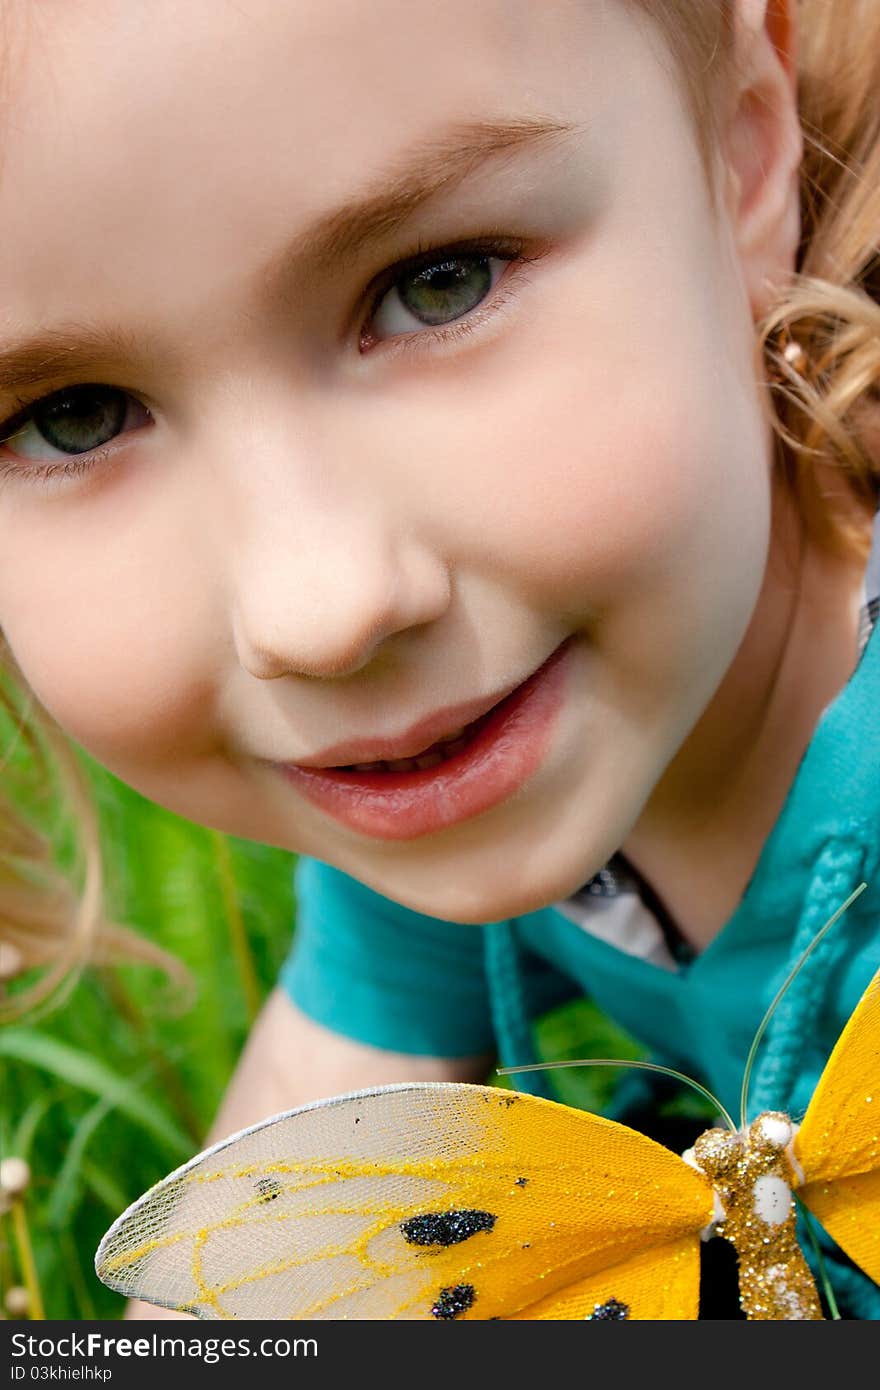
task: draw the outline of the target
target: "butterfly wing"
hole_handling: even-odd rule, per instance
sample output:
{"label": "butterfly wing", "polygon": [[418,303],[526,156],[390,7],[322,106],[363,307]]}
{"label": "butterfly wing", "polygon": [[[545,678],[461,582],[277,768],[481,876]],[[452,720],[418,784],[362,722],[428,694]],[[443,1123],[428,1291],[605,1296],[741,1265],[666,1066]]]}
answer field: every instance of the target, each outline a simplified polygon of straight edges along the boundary
{"label": "butterfly wing", "polygon": [[699,1242],[690,1234],[682,1239],[646,1251],[548,1295],[523,1310],[509,1315],[512,1320],[556,1320],[577,1319],[608,1320],[628,1318],[634,1320],[676,1320],[697,1318],[700,1271]]}
{"label": "butterfly wing", "polygon": [[[695,1317],[697,1311],[699,1232],[712,1218],[713,1196],[707,1180],[668,1150],[624,1126],[552,1102],[490,1087],[438,1083],[384,1087],[314,1104],[264,1122],[215,1146],[157,1184],[114,1223],[97,1250],[96,1269],[103,1281],[122,1293],[212,1318],[382,1319],[575,1317],[612,1298],[630,1305],[632,1317]],[[675,1300],[652,1297],[651,1260],[662,1284],[672,1268],[682,1271]],[[588,1281],[616,1270],[626,1282],[595,1285]],[[560,1312],[545,1311],[565,1291]]]}
{"label": "butterfly wing", "polygon": [[794,1151],[804,1175],[798,1194],[846,1253],[876,1282],[880,1283],[880,971],[877,972],[843,1031],[824,1070],[794,1142]]}

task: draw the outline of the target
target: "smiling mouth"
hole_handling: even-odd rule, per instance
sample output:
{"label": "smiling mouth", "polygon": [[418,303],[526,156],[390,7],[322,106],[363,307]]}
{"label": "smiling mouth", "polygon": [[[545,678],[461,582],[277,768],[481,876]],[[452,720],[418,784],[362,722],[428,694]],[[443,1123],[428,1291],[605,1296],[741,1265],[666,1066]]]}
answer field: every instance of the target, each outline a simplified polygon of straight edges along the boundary
{"label": "smiling mouth", "polygon": [[[375,840],[415,840],[480,815],[522,790],[546,759],[565,700],[570,640],[564,641],[533,674],[472,720],[449,731],[410,757],[345,763],[275,764],[306,800],[347,828]],[[373,745],[339,745],[338,752],[393,751],[394,746],[376,741]],[[405,744],[402,737],[397,746],[419,747],[416,735]],[[471,711],[459,706],[458,718]],[[447,716],[452,723],[456,714],[452,711]]]}
{"label": "smiling mouth", "polygon": [[326,770],[337,772],[407,772],[434,768],[466,749],[471,741],[504,701],[502,700],[477,719],[436,741],[415,756],[392,760],[384,760],[332,766]]}

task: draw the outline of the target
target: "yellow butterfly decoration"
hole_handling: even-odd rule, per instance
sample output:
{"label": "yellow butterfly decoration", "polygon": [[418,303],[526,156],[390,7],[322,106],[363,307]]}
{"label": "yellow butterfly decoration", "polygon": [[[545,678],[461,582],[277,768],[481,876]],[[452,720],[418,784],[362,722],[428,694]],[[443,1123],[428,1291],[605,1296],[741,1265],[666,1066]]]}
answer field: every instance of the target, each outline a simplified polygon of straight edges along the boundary
{"label": "yellow butterfly decoration", "polygon": [[[211,1147],[149,1190],[114,1223],[96,1251],[96,1273],[111,1289],[204,1318],[431,1320],[689,1319],[698,1317],[700,1237],[719,1233],[733,1244],[738,1256],[741,1304],[749,1319],[821,1319],[819,1296],[795,1235],[794,1191],[849,1256],[876,1282],[880,1282],[880,974],[878,970],[834,1049],[799,1128],[780,1112],[766,1112],[738,1131],[723,1110],[728,1127],[707,1130],[683,1158],[624,1125],[555,1102],[487,1086],[442,1083],[387,1086],[317,1102],[260,1123]],[[813,950],[842,907],[812,943]]]}

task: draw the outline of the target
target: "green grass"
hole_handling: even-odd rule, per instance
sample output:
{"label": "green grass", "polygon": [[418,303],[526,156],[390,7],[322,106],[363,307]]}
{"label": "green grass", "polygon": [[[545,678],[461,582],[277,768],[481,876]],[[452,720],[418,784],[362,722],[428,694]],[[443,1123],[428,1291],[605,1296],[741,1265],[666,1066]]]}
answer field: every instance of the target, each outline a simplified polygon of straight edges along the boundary
{"label": "green grass", "polygon": [[[196,983],[193,997],[185,1000],[156,969],[138,966],[88,970],[59,1009],[0,1028],[0,1156],[16,1154],[29,1160],[34,1176],[14,1232],[11,1216],[0,1217],[0,1292],[25,1281],[20,1218],[23,1212],[46,1318],[89,1319],[121,1316],[124,1301],[100,1283],[93,1271],[93,1253],[110,1222],[146,1189],[200,1149],[258,1006],[274,983],[291,943],[295,917],[293,855],[193,825],[148,802],[92,761],[85,760],[102,819],[110,912],[185,961]],[[540,1023],[536,1039],[542,1056],[641,1056],[639,1048],[583,999],[559,1009]],[[603,1108],[616,1082],[616,1072],[587,1069],[553,1072],[558,1098],[590,1110]],[[58,860],[69,859],[71,839],[61,826]]]}
{"label": "green grass", "polygon": [[[98,1241],[112,1220],[144,1190],[200,1148],[257,1008],[274,982],[291,943],[294,919],[293,855],[199,827],[163,811],[90,762],[86,765],[98,798],[104,839],[111,913],[176,954],[191,969],[196,989],[187,1000],[154,968],[138,966],[88,970],[58,1010],[0,1028],[0,1154],[26,1157],[34,1172],[24,1209],[47,1318],[80,1319],[120,1316],[124,1301],[97,1281],[91,1264]],[[22,1282],[23,1269],[11,1217],[0,1218],[0,1291]]]}

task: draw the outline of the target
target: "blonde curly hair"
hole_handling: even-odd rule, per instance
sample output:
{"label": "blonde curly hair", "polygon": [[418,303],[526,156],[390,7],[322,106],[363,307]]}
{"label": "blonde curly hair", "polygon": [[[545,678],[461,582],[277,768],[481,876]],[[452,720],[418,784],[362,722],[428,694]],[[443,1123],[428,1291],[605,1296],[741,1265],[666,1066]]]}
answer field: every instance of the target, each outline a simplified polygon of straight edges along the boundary
{"label": "blonde curly hair", "polygon": [[[757,345],[763,354],[780,471],[795,495],[812,537],[832,553],[868,560],[869,530],[852,517],[876,510],[880,496],[880,7],[875,0],[797,0],[798,48],[797,64],[798,106],[805,144],[800,183],[802,231],[796,274],[757,327]],[[734,0],[627,0],[660,28],[682,75],[706,165],[716,132],[717,95],[732,71]],[[842,486],[829,493],[828,476],[840,478]]]}

